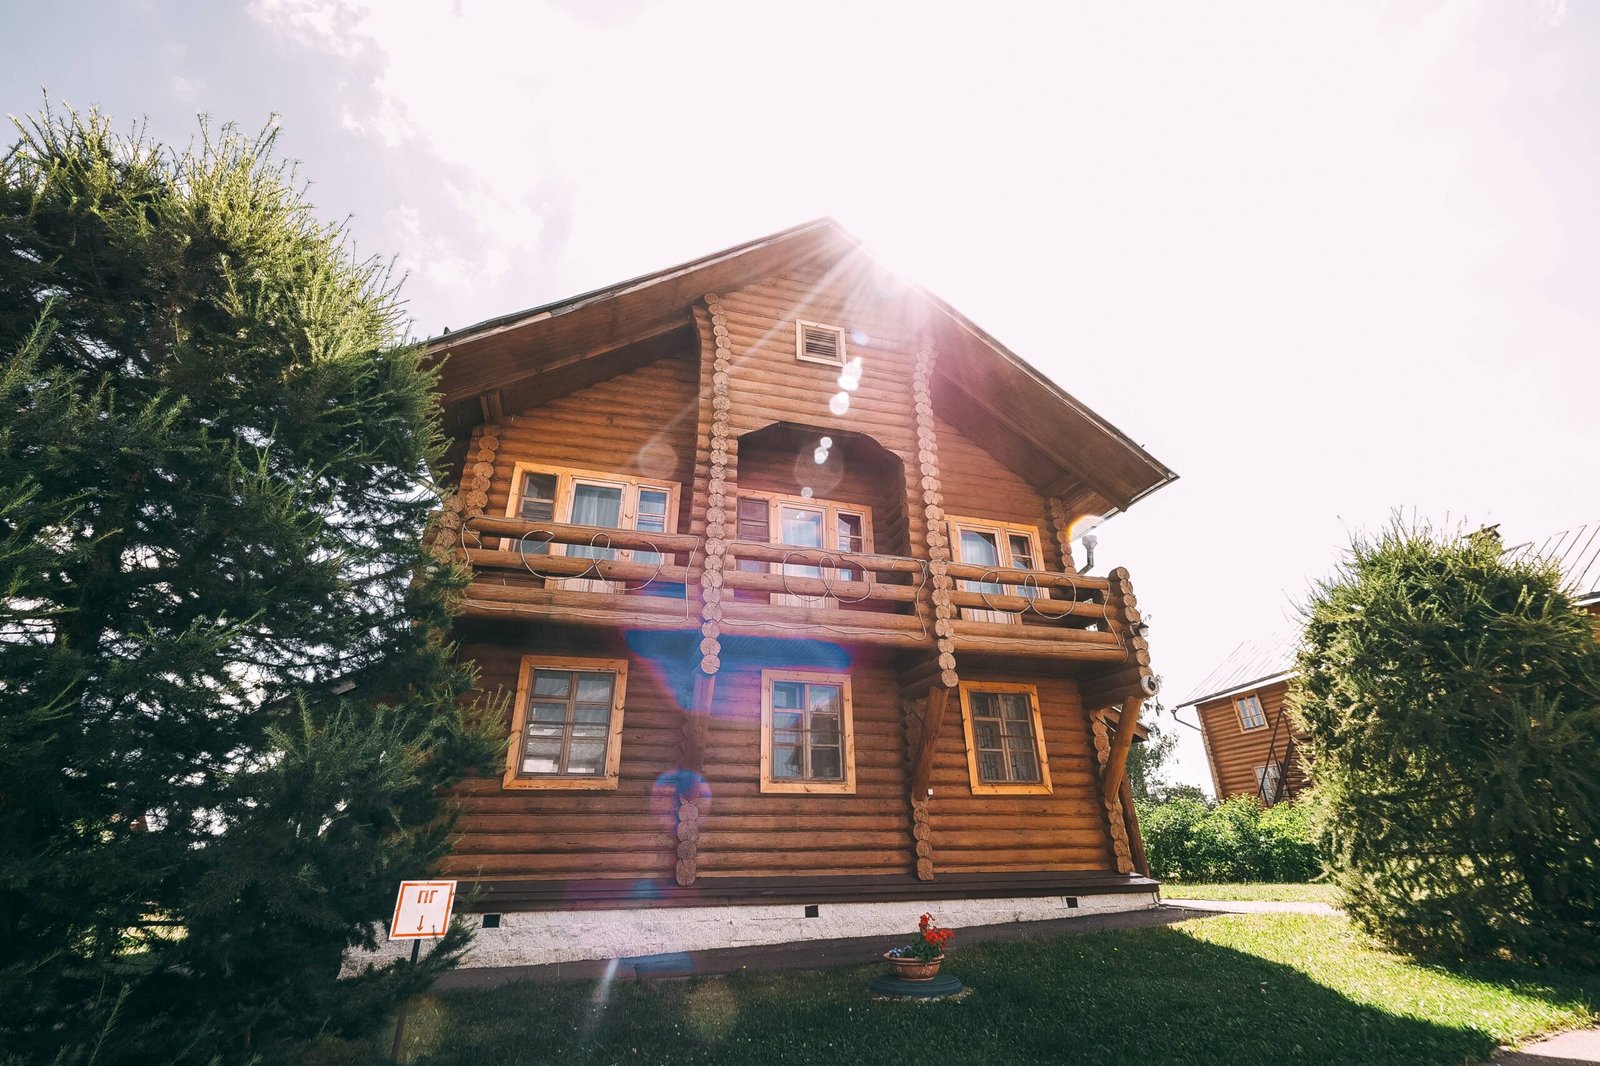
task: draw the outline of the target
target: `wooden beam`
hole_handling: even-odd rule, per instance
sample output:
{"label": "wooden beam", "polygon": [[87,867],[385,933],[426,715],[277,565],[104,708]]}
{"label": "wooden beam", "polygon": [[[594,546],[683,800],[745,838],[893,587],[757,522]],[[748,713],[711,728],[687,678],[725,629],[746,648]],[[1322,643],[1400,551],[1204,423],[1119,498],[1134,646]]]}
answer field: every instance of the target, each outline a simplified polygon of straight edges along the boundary
{"label": "wooden beam", "polygon": [[674,310],[666,317],[608,337],[603,341],[556,358],[540,362],[526,355],[519,357],[513,365],[500,365],[469,376],[464,374],[441,395],[441,403],[446,405],[475,396],[492,389],[503,390],[515,384],[625,349],[634,345],[684,329],[691,324],[687,310]]}
{"label": "wooden beam", "polygon": [[1142,835],[1130,785],[1127,777],[1124,773],[1119,790],[1121,804],[1131,857],[1137,872],[1146,877],[1151,876],[1148,859],[1142,840]]}
{"label": "wooden beam", "polygon": [[926,798],[934,760],[938,735],[941,730],[951,690],[940,683],[930,687],[918,742],[918,750],[914,753],[910,778],[911,795],[914,802]]}
{"label": "wooden beam", "polygon": [[497,425],[502,424],[504,420],[502,392],[498,389],[480,394],[479,398],[483,419],[486,424]]}
{"label": "wooden beam", "polygon": [[713,706],[716,675],[703,672],[696,673],[692,706],[684,718],[681,746],[678,803],[675,831],[677,860],[675,866],[675,881],[686,888],[695,882],[697,875],[698,844],[701,812],[698,803],[698,795],[703,778],[705,754]]}
{"label": "wooden beam", "polygon": [[1121,786],[1128,756],[1137,723],[1142,701],[1138,696],[1125,699],[1104,771],[1104,795],[1107,802],[1117,795]]}

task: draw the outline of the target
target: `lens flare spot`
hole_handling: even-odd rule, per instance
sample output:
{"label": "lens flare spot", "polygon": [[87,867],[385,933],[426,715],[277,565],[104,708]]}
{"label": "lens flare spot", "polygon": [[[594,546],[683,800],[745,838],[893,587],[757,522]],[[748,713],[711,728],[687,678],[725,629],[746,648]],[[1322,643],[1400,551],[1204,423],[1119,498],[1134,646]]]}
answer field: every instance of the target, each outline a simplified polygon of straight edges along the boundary
{"label": "lens flare spot", "polygon": [[822,465],[826,463],[829,455],[828,449],[820,447],[814,450],[813,455],[814,462],[818,465]]}
{"label": "lens flare spot", "polygon": [[842,391],[833,396],[829,402],[829,410],[833,415],[842,417],[850,410],[850,397],[848,392]]}

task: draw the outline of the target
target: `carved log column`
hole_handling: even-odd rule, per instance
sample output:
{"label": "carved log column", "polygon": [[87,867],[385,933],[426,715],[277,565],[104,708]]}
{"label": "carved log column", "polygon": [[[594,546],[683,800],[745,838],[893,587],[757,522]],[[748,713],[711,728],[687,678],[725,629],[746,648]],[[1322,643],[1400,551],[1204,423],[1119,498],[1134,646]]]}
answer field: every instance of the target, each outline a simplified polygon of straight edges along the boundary
{"label": "carved log column", "polygon": [[1072,554],[1071,541],[1071,525],[1073,520],[1060,497],[1052,496],[1048,502],[1053,537],[1056,541],[1062,567],[1065,572],[1075,573],[1078,569]]}
{"label": "carved log column", "polygon": [[937,355],[931,340],[925,338],[917,355],[913,377],[913,393],[925,535],[929,564],[931,592],[940,681],[948,689],[959,684],[953,643],[955,610],[951,597],[955,586],[947,570],[951,556],[944,518],[942,490],[938,462],[937,440],[931,394],[931,377]]}
{"label": "carved log column", "polygon": [[700,817],[699,793],[710,729],[716,675],[720,668],[720,632],[723,613],[724,573],[731,530],[728,480],[736,446],[731,433],[730,373],[732,360],[731,339],[719,294],[709,292],[695,316],[701,337],[702,365],[701,400],[701,447],[705,465],[704,555],[697,578],[700,591],[700,619],[699,662],[695,680],[692,706],[684,716],[676,833],[677,845],[676,882],[682,886],[692,885],[697,875],[697,849]]}

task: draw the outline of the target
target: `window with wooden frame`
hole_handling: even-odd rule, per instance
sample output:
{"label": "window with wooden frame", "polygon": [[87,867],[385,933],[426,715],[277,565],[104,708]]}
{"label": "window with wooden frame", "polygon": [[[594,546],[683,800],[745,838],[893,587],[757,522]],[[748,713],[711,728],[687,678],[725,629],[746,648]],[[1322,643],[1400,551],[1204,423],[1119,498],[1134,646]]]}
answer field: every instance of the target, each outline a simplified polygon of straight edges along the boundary
{"label": "window with wooden frame", "polygon": [[[949,537],[956,561],[1000,570],[1043,571],[1043,561],[1038,530],[1030,527],[951,517]],[[958,584],[962,590],[986,593],[990,595],[1018,595],[1033,598],[1044,594],[1037,585],[970,580],[963,580]],[[982,608],[962,608],[961,617],[966,620],[1007,623],[1020,621],[1016,613]]]}
{"label": "window with wooden frame", "polygon": [[[839,552],[871,553],[871,509],[862,505],[779,494],[741,491],[736,508],[736,539],[780,546]],[[805,578],[823,578],[823,567],[796,563],[769,563],[741,558],[738,569],[751,572],[770,572]],[[770,603],[794,606],[821,606],[838,603],[830,597],[772,593]],[[843,568],[828,570],[830,580],[850,581],[862,579],[861,572]],[[767,594],[753,592],[752,597],[765,598]]]}
{"label": "window with wooden frame", "polygon": [[[665,533],[676,529],[679,486],[675,483],[645,480],[623,475],[518,462],[515,467],[506,513],[508,517],[520,517],[533,522],[559,522],[615,529]],[[663,555],[645,550],[628,550],[605,547],[601,537],[597,546],[549,544],[535,536],[519,541],[524,554],[550,554],[597,559],[620,559],[655,564],[662,561]],[[562,586],[607,591],[614,589],[612,583],[587,578],[565,579]]]}
{"label": "window with wooden frame", "polygon": [[503,787],[510,789],[617,789],[627,672],[627,660],[616,659],[525,656],[521,663],[513,714],[511,739]]}
{"label": "window with wooden frame", "polygon": [[846,363],[845,344],[845,332],[842,328],[818,323],[796,320],[796,355],[798,360],[840,367]]}
{"label": "window with wooden frame", "polygon": [[1263,707],[1258,695],[1251,694],[1236,699],[1235,704],[1239,717],[1242,730],[1250,730],[1266,726],[1266,718]]}
{"label": "window with wooden frame", "polygon": [[959,687],[971,787],[973,794],[1048,794],[1052,788],[1036,686],[996,682],[962,682]]}
{"label": "window with wooden frame", "polygon": [[855,793],[855,780],[852,701],[848,674],[811,671],[766,670],[762,671],[762,701],[760,767],[760,791],[764,793]]}

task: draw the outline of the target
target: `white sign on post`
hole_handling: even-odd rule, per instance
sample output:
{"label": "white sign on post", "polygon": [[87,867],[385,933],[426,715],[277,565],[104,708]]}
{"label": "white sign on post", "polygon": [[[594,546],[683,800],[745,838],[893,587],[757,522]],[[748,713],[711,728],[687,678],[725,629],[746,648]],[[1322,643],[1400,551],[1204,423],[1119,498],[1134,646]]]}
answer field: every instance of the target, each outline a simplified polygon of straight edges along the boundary
{"label": "white sign on post", "polygon": [[445,936],[449,925],[457,881],[406,881],[401,884],[389,936],[391,940],[438,938]]}

